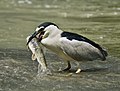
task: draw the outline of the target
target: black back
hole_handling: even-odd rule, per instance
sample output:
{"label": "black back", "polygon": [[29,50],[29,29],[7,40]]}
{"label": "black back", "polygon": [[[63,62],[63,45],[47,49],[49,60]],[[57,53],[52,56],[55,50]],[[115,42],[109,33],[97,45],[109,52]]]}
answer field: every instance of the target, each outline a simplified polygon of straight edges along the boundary
{"label": "black back", "polygon": [[76,33],[64,32],[61,34],[61,37],[68,37],[66,38],[72,41],[74,39],[79,41],[83,41],[88,43],[99,49],[101,49],[101,47],[99,45],[85,37],[77,34]]}

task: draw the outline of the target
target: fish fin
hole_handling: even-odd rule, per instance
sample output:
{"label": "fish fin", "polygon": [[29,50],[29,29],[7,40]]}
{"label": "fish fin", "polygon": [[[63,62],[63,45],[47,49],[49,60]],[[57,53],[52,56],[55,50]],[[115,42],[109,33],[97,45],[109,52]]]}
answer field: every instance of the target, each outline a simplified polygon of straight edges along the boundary
{"label": "fish fin", "polygon": [[37,59],[36,58],[35,54],[32,54],[32,57],[31,57],[33,61]]}

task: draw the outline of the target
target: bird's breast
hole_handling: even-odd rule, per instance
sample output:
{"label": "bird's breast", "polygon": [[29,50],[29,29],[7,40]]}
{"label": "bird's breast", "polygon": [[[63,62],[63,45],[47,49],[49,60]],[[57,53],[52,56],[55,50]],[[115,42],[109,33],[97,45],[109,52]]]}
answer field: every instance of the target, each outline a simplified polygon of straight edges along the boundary
{"label": "bird's breast", "polygon": [[66,54],[62,49],[60,45],[62,45],[59,43],[61,42],[55,39],[43,39],[41,42],[43,46],[44,46],[48,49],[55,53],[59,56],[65,60],[74,60]]}

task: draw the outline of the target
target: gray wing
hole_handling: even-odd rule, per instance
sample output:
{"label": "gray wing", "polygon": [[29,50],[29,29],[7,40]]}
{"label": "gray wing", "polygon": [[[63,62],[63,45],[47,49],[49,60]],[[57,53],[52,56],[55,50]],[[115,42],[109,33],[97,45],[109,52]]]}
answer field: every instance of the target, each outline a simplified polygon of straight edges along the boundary
{"label": "gray wing", "polygon": [[74,40],[70,40],[64,37],[60,39],[61,45],[61,47],[64,52],[65,53],[69,56],[75,60],[82,61],[83,60],[87,61],[87,60],[91,61],[97,59],[103,59],[103,56],[99,49],[86,42],[82,41]]}

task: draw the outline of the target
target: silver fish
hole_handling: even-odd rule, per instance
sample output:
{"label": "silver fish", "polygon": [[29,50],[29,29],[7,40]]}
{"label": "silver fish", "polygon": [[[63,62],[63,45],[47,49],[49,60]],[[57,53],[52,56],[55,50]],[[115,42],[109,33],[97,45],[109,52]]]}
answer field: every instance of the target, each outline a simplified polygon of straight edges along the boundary
{"label": "silver fish", "polygon": [[[50,72],[50,71],[47,67],[45,56],[42,49],[40,44],[38,43],[36,38],[34,38],[29,42],[28,47],[31,51],[32,53],[32,60],[36,60],[36,58],[39,64],[38,67],[38,74],[49,74]],[[26,39],[28,41],[30,37],[29,35]]]}

